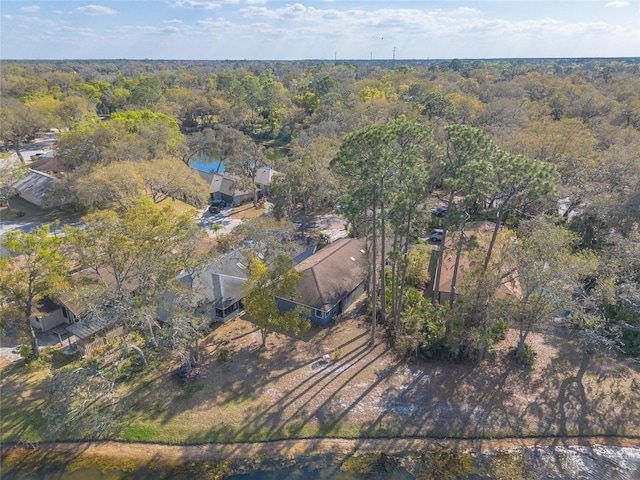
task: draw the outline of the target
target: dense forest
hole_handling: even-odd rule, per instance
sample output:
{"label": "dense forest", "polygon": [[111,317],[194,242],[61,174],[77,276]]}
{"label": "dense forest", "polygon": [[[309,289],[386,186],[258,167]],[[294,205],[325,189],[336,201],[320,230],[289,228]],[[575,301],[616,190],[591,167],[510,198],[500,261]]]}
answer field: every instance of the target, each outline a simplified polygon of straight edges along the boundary
{"label": "dense forest", "polygon": [[[74,210],[86,213],[87,230],[68,228],[60,259],[44,254],[54,247],[46,229],[33,233],[32,241],[42,245],[31,252],[11,236],[12,252],[33,255],[33,275],[44,276],[39,290],[29,300],[67,286],[63,271],[69,258],[98,270],[106,266],[122,274],[116,291],[100,292],[113,310],[127,281],[135,277],[142,287],[135,305],[126,305],[132,328],[156,345],[189,353],[196,327],[193,300],[184,295],[172,331],[154,329],[149,309],[166,290],[173,271],[193,268],[204,260],[193,243],[200,235],[185,215],[156,210],[151,204],[169,196],[200,208],[207,204],[209,189],[189,165],[199,158],[214,159],[249,185],[260,167],[267,166],[279,171],[270,200],[275,220],[261,231],[278,231],[292,217],[340,212],[348,221],[351,234],[369,238],[370,278],[372,333],[378,321],[400,353],[413,356],[477,361],[491,355],[492,347],[510,326],[520,332],[515,354],[521,363],[532,363],[536,357],[525,341],[533,329],[559,314],[584,334],[586,350],[606,346],[637,357],[640,352],[640,63],[639,59],[453,60],[449,61],[343,62],[69,61],[2,61],[0,135],[4,149],[20,155],[26,144],[43,131],[60,131],[55,155],[66,165],[53,197],[70,200]],[[463,250],[471,260],[456,286],[457,263],[448,301],[439,303],[425,293],[431,280],[426,269],[432,255],[461,257]],[[433,229],[441,229],[450,247],[432,250],[423,239]],[[480,220],[495,225],[483,239],[464,232]],[[0,187],[7,185],[21,165],[4,165]],[[170,265],[156,260],[177,248],[181,252]],[[519,290],[519,295],[503,297],[494,293],[503,286]],[[16,274],[7,263],[3,276]],[[118,259],[103,252],[120,252]]]}

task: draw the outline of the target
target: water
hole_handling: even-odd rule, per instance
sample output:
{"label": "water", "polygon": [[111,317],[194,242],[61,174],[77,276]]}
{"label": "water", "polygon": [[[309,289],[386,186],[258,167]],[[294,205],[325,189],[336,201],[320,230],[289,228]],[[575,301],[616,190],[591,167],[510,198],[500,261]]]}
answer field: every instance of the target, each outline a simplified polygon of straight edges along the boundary
{"label": "water", "polygon": [[201,171],[208,172],[215,172],[218,168],[218,172],[221,173],[224,169],[224,164],[214,159],[203,154],[199,154],[195,159],[195,161],[190,164],[191,167]]}
{"label": "water", "polygon": [[382,454],[371,454],[363,457],[325,454],[281,461],[266,460],[261,464],[254,464],[250,461],[225,464],[211,461],[166,464],[159,460],[146,463],[142,462],[121,464],[117,458],[70,456],[38,453],[34,450],[23,450],[11,455],[2,454],[2,480],[24,480],[37,478],[43,480],[105,480],[109,479],[172,480],[211,478],[233,480],[383,480],[408,480],[422,478],[478,479],[505,479],[536,478],[541,480],[562,479],[628,480],[640,478],[640,448],[594,446],[590,447],[576,446],[572,447],[526,447],[495,451],[469,452],[444,449],[427,452],[416,452],[401,457]]}

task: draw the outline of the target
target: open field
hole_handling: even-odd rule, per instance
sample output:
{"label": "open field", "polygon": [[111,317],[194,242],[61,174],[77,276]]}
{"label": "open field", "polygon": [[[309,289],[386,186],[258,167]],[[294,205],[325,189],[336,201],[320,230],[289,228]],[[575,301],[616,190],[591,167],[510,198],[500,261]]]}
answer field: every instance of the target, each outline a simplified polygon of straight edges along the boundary
{"label": "open field", "polygon": [[[301,340],[282,335],[270,337],[266,350],[260,347],[260,333],[251,322],[238,318],[214,329],[204,341],[202,376],[182,386],[169,372],[178,365],[163,365],[121,386],[121,393],[129,408],[114,439],[185,443],[257,441],[307,437],[432,437],[448,439],[518,437],[640,437],[640,373],[638,365],[606,352],[587,357],[581,353],[578,331],[555,327],[534,334],[531,342],[539,354],[533,368],[519,367],[507,353],[516,342],[516,332],[510,332],[506,340],[498,345],[496,357],[474,366],[436,362],[424,364],[408,363],[397,357],[381,337],[372,349],[369,344],[368,323],[359,315],[353,315],[326,329],[313,329]],[[2,416],[2,442],[47,440],[40,409],[45,408],[47,368],[5,369],[1,383],[4,404],[14,406]],[[327,363],[322,358],[324,353],[339,352],[338,358]],[[220,360],[223,348],[229,358]]]}

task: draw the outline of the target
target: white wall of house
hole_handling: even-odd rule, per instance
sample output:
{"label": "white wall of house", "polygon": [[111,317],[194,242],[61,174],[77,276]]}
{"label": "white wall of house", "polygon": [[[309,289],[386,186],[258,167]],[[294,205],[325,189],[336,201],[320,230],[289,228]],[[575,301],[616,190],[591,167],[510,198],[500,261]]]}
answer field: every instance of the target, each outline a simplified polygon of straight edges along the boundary
{"label": "white wall of house", "polygon": [[45,315],[32,317],[31,321],[31,325],[35,328],[39,329],[45,332],[63,324],[68,324],[68,320],[64,317],[63,313],[62,308],[59,308]]}

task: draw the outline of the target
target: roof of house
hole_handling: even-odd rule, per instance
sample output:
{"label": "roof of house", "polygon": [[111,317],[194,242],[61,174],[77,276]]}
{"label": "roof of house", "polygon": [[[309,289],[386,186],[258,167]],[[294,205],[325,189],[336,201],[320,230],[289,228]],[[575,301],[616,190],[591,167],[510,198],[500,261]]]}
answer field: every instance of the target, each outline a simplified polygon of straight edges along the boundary
{"label": "roof of house", "polygon": [[261,167],[256,173],[254,180],[255,183],[259,185],[270,185],[272,181],[273,177],[280,173],[274,170],[269,167]]}
{"label": "roof of house", "polygon": [[[215,304],[217,308],[225,308],[241,299],[244,294],[244,283],[248,277],[249,262],[244,253],[246,249],[242,247],[231,251],[217,258],[208,265],[205,270],[194,279],[193,288],[200,291],[207,302]],[[305,259],[315,250],[315,242],[307,237],[297,236],[292,240],[290,254],[295,262]],[[184,271],[180,277],[186,284],[188,274]]]}
{"label": "roof of house", "polygon": [[33,169],[29,169],[29,172],[22,178],[13,183],[11,186],[15,189],[22,193],[25,193],[41,200],[46,199],[52,184],[57,180],[52,176]]}
{"label": "roof of house", "polygon": [[37,300],[32,307],[32,314],[37,315],[46,315],[51,313],[61,308],[60,306],[49,297],[44,297]]}
{"label": "roof of house", "polygon": [[299,294],[291,300],[306,306],[327,311],[364,281],[367,268],[367,261],[364,251],[364,241],[360,239],[344,238],[330,244],[299,263],[295,268],[303,274],[297,288]]}
{"label": "roof of house", "polygon": [[194,170],[198,173],[203,180],[208,184],[206,185],[211,185],[214,175],[215,174],[211,172],[207,172],[197,169],[192,169]]}
{"label": "roof of house", "polygon": [[[244,292],[244,283],[248,277],[248,263],[241,250],[236,249],[220,257],[208,264],[205,270],[194,278],[192,288],[200,292],[203,296],[206,302],[215,304],[216,308],[225,308],[230,305],[241,299]],[[188,273],[184,272],[179,277],[184,283],[188,283]]]}
{"label": "roof of house", "polygon": [[54,157],[52,152],[47,152],[47,154],[41,156],[36,160],[30,163],[29,166],[32,170],[36,170],[42,172],[62,173],[68,170],[65,165],[65,163],[62,159]]}
{"label": "roof of house", "polygon": [[[456,261],[456,255],[457,245],[453,245],[452,235],[448,235],[442,248],[445,248],[437,292],[450,293],[451,291],[454,270]],[[478,237],[480,245],[488,246],[488,238],[493,232],[495,227],[495,223],[489,222],[468,222],[465,227],[464,232],[467,238],[474,236]],[[460,287],[460,281],[464,275],[471,267],[468,252],[464,250],[461,252],[456,283],[458,291]],[[507,295],[517,294],[518,287],[511,282],[504,282],[496,291],[497,298],[503,298]]]}
{"label": "roof of house", "polygon": [[211,192],[219,192],[233,197],[234,195],[243,194],[247,194],[251,192],[246,191],[241,191],[236,188],[236,185],[242,180],[239,176],[227,173],[221,174],[214,174],[211,183]]}
{"label": "roof of house", "polygon": [[201,278],[204,296],[206,300],[214,304],[216,308],[223,309],[235,303],[243,297],[245,289],[244,285],[246,278],[225,275],[208,271]]}
{"label": "roof of house", "polygon": [[[98,274],[95,270],[88,268],[73,273],[74,280],[74,284],[84,286],[96,285],[102,282],[113,289],[116,285],[116,280],[112,272],[103,267],[98,269]],[[77,317],[84,317],[88,310],[87,306],[80,297],[71,292],[66,292],[60,295],[60,300],[66,308],[67,308]],[[131,293],[135,291],[139,286],[139,282],[135,279],[131,279],[123,283],[123,287],[126,292]]]}

